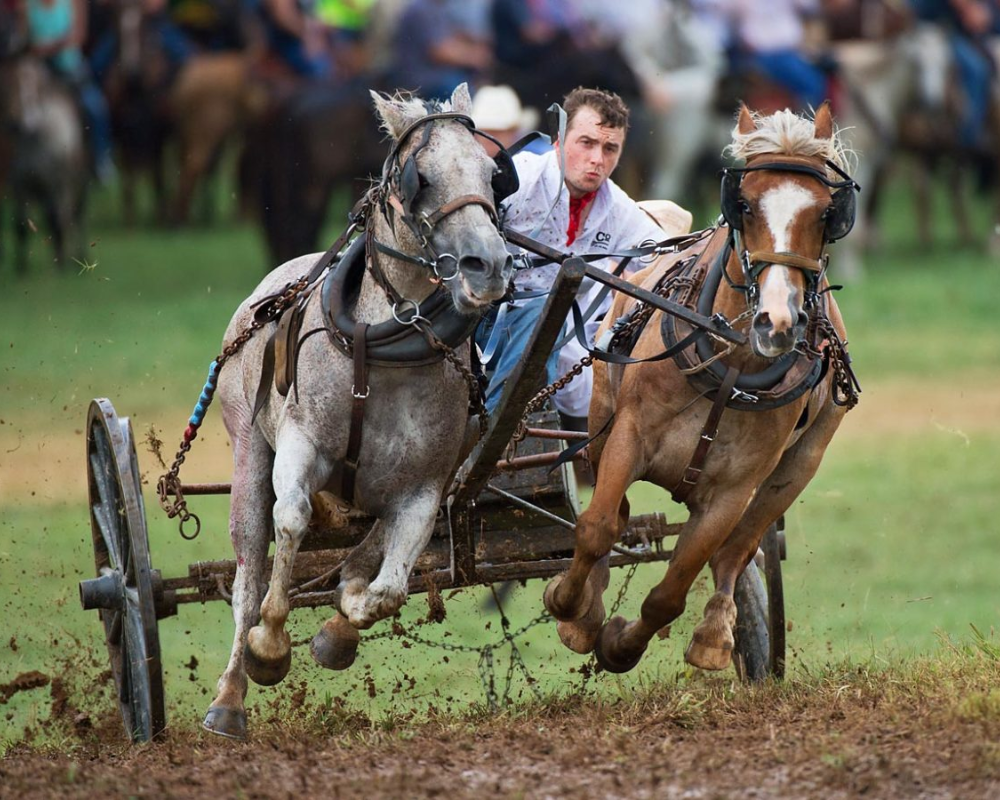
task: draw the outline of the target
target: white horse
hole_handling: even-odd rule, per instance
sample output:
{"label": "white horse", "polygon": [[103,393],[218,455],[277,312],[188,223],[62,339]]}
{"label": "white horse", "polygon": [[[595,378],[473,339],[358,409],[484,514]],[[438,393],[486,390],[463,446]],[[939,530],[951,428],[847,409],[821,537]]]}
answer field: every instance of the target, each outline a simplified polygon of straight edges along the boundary
{"label": "white horse", "polygon": [[[498,168],[472,133],[471,100],[464,84],[442,105],[372,94],[380,117],[394,142],[379,185],[369,195],[365,267],[360,286],[340,293],[341,311],[373,331],[411,328],[410,346],[427,348],[424,358],[398,369],[371,358],[374,338],[368,338],[368,378],[359,384],[356,360],[344,352],[343,340],[365,335],[336,326],[319,290],[311,293],[303,315],[296,388],[284,396],[272,385],[258,416],[253,419],[267,337],[253,337],[222,371],[219,393],[235,459],[229,526],[238,564],[231,598],[236,629],[231,657],[204,722],[207,730],[236,739],[245,736],[247,675],[264,686],[281,681],[290,666],[290,639],[286,629],[293,560],[312,516],[312,494],[326,490],[378,520],[342,567],[336,614],[313,639],[313,657],[324,666],[343,669],[353,661],[359,636],[356,631],[396,612],[406,599],[408,575],[431,536],[442,496],[468,447],[476,418],[470,415],[470,386],[467,378],[426,341],[419,321],[445,302],[443,314],[462,330],[450,343],[459,362],[469,365],[468,334],[488,304],[504,295],[513,265],[497,226]],[[316,254],[292,260],[271,273],[237,311],[224,337],[227,345],[249,326],[257,303],[311,270]],[[352,431],[360,436],[353,492],[345,490]],[[276,547],[270,585],[262,603],[264,571],[272,529]],[[363,403],[365,421],[360,432],[352,426],[352,409]]]}

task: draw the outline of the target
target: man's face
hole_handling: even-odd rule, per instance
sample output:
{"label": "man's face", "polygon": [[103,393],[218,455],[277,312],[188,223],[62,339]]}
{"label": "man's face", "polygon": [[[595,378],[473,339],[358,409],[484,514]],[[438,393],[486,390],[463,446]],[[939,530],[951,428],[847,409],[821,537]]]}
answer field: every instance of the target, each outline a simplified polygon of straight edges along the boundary
{"label": "man's face", "polygon": [[[565,136],[565,181],[572,197],[578,197],[597,190],[613,172],[617,165],[622,151],[626,130],[602,125],[599,114],[587,105],[579,108]],[[563,143],[556,143],[557,154],[561,157],[560,147]]]}

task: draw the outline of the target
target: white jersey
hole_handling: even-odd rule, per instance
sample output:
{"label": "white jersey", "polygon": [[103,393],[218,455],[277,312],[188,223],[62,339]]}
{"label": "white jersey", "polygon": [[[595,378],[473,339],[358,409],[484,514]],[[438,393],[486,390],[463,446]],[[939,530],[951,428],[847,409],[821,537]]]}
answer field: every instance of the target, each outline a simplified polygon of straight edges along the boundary
{"label": "white jersey", "polygon": [[[569,194],[560,175],[560,167],[554,150],[540,155],[523,151],[514,157],[521,188],[504,203],[508,211],[505,220],[506,225],[560,251],[578,254],[603,253],[611,254],[634,248],[647,241],[659,241],[665,238],[664,230],[609,178],[598,190],[583,225],[571,245],[566,244],[569,219]],[[592,373],[587,369],[556,395],[556,405],[561,411],[577,417],[587,415],[592,385]],[[560,267],[557,263],[519,271],[515,276],[515,286],[520,291],[549,291]],[[563,375],[586,353],[574,338],[560,352],[558,374]],[[585,278],[578,295],[578,301],[585,313],[602,288],[602,284]],[[611,305],[610,292],[586,324],[587,335],[591,345],[601,317]],[[607,258],[592,263],[610,272],[619,260]],[[624,274],[629,275],[643,265],[637,259],[628,265]]]}
{"label": "white jersey", "polygon": [[[503,203],[508,210],[505,220],[506,225],[560,251],[576,253],[614,253],[633,248],[647,240],[658,241],[665,238],[663,232],[649,216],[610,179],[601,186],[591,204],[589,212],[572,245],[566,244],[569,215],[569,193],[561,179],[558,160],[554,150],[540,155],[527,152],[518,153],[514,159],[520,183],[520,189]],[[517,272],[514,283],[520,291],[549,290],[560,266],[551,264]],[[617,262],[609,259],[594,262],[606,270],[612,270]],[[633,261],[625,273],[629,274],[641,265]]]}

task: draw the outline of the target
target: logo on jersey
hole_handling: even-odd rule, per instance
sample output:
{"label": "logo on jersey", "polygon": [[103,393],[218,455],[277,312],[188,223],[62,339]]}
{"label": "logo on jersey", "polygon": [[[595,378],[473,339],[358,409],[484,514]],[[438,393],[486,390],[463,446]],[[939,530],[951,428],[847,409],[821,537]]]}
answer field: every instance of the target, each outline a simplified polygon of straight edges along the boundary
{"label": "logo on jersey", "polygon": [[597,248],[604,249],[608,249],[611,239],[611,234],[606,232],[598,231],[595,235],[591,246]]}

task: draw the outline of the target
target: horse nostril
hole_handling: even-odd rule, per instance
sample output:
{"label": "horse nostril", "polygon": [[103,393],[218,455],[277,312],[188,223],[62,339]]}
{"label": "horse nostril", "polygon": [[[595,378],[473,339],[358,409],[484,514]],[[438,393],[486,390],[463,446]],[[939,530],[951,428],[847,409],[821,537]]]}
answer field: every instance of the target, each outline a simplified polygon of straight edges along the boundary
{"label": "horse nostril", "polygon": [[459,270],[464,274],[484,273],[488,271],[488,265],[486,261],[476,256],[469,256],[467,255],[460,258],[458,264]]}
{"label": "horse nostril", "polygon": [[809,319],[807,314],[803,311],[799,311],[797,315],[797,323],[796,327],[799,329],[803,329],[807,326]]}
{"label": "horse nostril", "polygon": [[759,330],[771,327],[770,314],[766,311],[762,311],[754,317],[753,323],[753,327]]}

